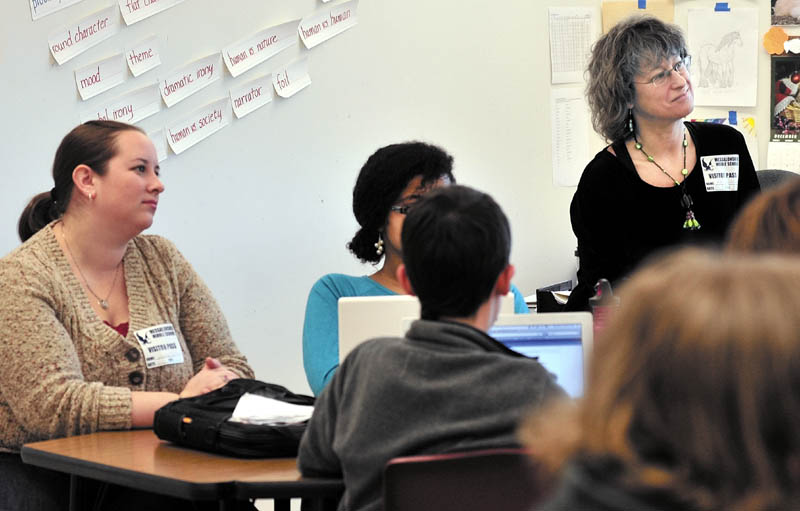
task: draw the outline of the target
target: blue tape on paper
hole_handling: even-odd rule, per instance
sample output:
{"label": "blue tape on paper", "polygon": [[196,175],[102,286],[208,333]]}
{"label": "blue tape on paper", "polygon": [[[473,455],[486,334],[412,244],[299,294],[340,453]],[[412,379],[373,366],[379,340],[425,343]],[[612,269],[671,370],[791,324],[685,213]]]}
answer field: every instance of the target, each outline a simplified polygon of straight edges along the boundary
{"label": "blue tape on paper", "polygon": [[737,115],[737,111],[729,111],[729,116],[728,120],[730,125],[734,126],[738,125]]}
{"label": "blue tape on paper", "polygon": [[646,9],[646,0],[638,0],[638,8],[641,9]]}
{"label": "blue tape on paper", "polygon": [[728,12],[731,10],[730,9],[727,2],[717,2],[714,8],[715,12]]}

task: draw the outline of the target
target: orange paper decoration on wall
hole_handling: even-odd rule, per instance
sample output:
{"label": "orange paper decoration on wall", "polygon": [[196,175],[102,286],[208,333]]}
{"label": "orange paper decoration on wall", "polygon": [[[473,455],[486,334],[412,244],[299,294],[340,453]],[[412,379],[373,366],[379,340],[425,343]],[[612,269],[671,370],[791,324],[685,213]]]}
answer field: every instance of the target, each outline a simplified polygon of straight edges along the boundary
{"label": "orange paper decoration on wall", "polygon": [[776,55],[784,53],[784,44],[789,38],[785,31],[783,29],[773,25],[764,35],[763,42],[764,47],[768,53]]}

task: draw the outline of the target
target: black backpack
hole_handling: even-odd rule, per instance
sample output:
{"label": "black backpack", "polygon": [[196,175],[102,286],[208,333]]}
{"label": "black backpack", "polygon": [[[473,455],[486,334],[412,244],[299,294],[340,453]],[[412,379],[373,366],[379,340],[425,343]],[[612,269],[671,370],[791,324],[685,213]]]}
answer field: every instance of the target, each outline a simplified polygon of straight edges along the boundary
{"label": "black backpack", "polygon": [[300,440],[308,422],[282,425],[257,425],[228,421],[240,397],[246,393],[255,394],[290,403],[302,405],[314,405],[314,397],[295,394],[282,386],[251,379],[235,379],[218,389],[203,395],[173,401],[156,411],[154,419],[154,431],[158,438],[184,446],[232,456],[252,458],[293,457],[297,455]]}

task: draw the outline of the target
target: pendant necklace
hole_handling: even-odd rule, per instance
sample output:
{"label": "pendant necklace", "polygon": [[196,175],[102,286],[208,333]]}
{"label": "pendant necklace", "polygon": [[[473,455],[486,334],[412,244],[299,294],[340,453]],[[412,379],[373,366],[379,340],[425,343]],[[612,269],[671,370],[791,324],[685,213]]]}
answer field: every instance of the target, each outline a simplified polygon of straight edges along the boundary
{"label": "pendant necklace", "polygon": [[64,230],[63,221],[62,224],[62,238],[69,254],[77,269],[87,289],[96,299],[98,303],[103,310],[109,310],[109,305],[108,300],[114,288],[122,261],[119,262],[115,269],[115,272],[111,287],[105,299],[100,298],[91,288],[88,283],[88,282],[70,248]]}
{"label": "pendant necklace", "polygon": [[692,208],[693,203],[691,197],[686,190],[686,179],[688,172],[686,165],[686,152],[688,144],[684,128],[682,145],[683,151],[683,169],[680,171],[684,181],[680,183],[675,179],[643,149],[642,144],[637,140],[635,130],[632,136],[634,136],[635,148],[643,153],[648,161],[652,163],[674,183],[675,187],[681,188],[682,197],[681,198],[681,203],[686,210],[686,217],[683,225],[683,229],[688,230],[698,230],[702,227],[695,217]]}

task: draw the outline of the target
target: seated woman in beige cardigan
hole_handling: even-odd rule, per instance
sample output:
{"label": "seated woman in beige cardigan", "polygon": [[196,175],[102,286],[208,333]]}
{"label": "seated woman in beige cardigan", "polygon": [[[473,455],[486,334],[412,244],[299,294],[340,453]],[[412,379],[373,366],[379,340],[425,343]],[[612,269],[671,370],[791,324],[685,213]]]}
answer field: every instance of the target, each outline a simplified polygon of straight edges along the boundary
{"label": "seated woman in beige cardigan", "polygon": [[172,243],[158,236],[140,234],[151,225],[164,187],[159,177],[159,167],[154,145],[140,128],[111,121],[91,121],[74,128],[58,147],[53,167],[54,188],[33,198],[19,220],[19,234],[24,243],[0,260],[0,325],[4,336],[0,348],[0,472],[7,483],[0,491],[0,509],[52,509],[68,501],[56,474],[22,465],[18,453],[22,443],[78,434],[152,426],[154,412],[169,401],[201,394],[219,387],[232,378],[254,376],[244,356],[237,350],[221,311],[207,287]]}

